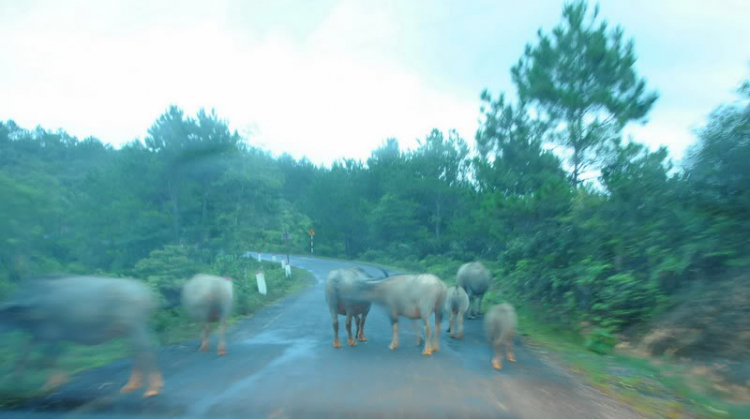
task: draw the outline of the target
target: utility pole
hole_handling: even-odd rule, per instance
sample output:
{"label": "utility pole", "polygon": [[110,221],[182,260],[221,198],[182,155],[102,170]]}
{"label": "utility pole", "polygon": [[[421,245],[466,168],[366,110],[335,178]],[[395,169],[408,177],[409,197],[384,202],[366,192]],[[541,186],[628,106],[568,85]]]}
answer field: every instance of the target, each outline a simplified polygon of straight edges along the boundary
{"label": "utility pole", "polygon": [[312,228],[310,228],[309,233],[310,237],[311,253],[312,255],[314,252],[314,244],[313,239],[315,235],[315,230]]}

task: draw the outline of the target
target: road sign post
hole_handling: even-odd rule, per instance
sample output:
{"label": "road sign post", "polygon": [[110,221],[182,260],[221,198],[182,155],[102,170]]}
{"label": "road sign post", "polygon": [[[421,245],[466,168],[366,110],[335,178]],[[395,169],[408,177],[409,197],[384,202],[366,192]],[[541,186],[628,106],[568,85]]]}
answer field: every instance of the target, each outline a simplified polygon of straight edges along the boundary
{"label": "road sign post", "polygon": [[291,236],[290,236],[289,232],[285,230],[282,237],[283,237],[284,241],[285,241],[287,258],[287,263],[291,262],[290,261],[289,252],[289,240]]}
{"label": "road sign post", "polygon": [[258,290],[260,294],[265,295],[267,294],[267,288],[265,280],[263,271],[262,270],[258,270],[257,272],[256,270],[256,279]]}
{"label": "road sign post", "polygon": [[313,241],[315,234],[315,230],[312,228],[310,228],[309,232],[310,238],[311,250],[311,254],[315,253],[314,252],[314,241]]}

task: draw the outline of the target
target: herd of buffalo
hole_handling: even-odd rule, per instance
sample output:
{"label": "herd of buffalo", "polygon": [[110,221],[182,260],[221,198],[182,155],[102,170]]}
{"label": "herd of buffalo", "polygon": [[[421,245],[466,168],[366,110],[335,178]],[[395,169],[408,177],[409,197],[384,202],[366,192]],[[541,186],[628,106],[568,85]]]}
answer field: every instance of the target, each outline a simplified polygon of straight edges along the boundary
{"label": "herd of buffalo", "polygon": [[[132,343],[133,363],[131,376],[120,392],[132,392],[146,384],[145,398],[159,394],[163,386],[163,378],[156,362],[148,320],[158,305],[152,289],[145,282],[133,279],[86,276],[48,276],[27,281],[11,300],[0,305],[0,330],[22,329],[30,335],[29,350],[23,351],[22,358],[16,365],[16,373],[20,373],[26,366],[31,347],[44,343],[44,366],[52,370],[44,387],[50,389],[61,385],[68,379],[57,365],[64,341],[85,345],[97,345],[115,338],[126,338]],[[333,347],[341,348],[338,333],[338,315],[346,315],[347,345],[356,345],[356,341],[366,341],[364,325],[372,303],[383,305],[390,315],[393,335],[389,348],[398,348],[398,317],[402,316],[412,319],[419,346],[423,339],[416,320],[423,320],[425,330],[423,354],[428,355],[438,351],[441,322],[444,310],[450,314],[450,337],[463,338],[463,317],[474,318],[480,314],[482,298],[489,286],[490,274],[479,262],[464,264],[458,271],[456,285],[449,288],[437,277],[429,274],[388,276],[373,278],[360,268],[347,268],[330,271],[325,283],[325,298],[330,309],[334,333]],[[183,284],[180,294],[181,305],[191,319],[204,325],[200,349],[205,352],[209,346],[210,323],[218,323],[218,355],[226,355],[225,330],[234,299],[232,278],[198,274]],[[505,346],[508,361],[514,361],[513,340],[517,321],[513,306],[501,303],[490,309],[485,316],[485,331],[495,353],[491,363],[496,370],[502,368],[501,346]],[[429,325],[429,317],[433,312],[435,317],[434,334]],[[356,325],[356,335],[352,337],[351,326],[352,317]]]}
{"label": "herd of buffalo", "polygon": [[[392,340],[388,348],[394,351],[399,345],[399,316],[410,318],[417,337],[417,345],[421,345],[422,337],[417,321],[421,319],[425,330],[423,355],[430,355],[439,350],[439,338],[443,313],[447,312],[450,316],[449,327],[450,337],[460,339],[464,337],[463,321],[465,316],[471,319],[479,316],[483,297],[490,284],[490,273],[480,262],[472,262],[462,265],[458,271],[455,286],[449,287],[435,275],[425,274],[389,276],[384,270],[384,278],[374,278],[358,267],[334,270],[328,274],[325,285],[325,295],[330,311],[334,334],[333,347],[340,348],[338,315],[346,315],[347,343],[351,346],[357,345],[356,340],[365,341],[364,325],[372,303],[384,306],[390,317],[392,328]],[[494,351],[492,364],[495,369],[502,369],[502,350],[504,346],[508,361],[514,362],[513,341],[518,319],[511,304],[503,303],[493,307],[488,311],[484,321],[486,336]],[[434,312],[434,334],[430,326],[429,318]],[[356,326],[355,339],[351,331],[352,318]]]}

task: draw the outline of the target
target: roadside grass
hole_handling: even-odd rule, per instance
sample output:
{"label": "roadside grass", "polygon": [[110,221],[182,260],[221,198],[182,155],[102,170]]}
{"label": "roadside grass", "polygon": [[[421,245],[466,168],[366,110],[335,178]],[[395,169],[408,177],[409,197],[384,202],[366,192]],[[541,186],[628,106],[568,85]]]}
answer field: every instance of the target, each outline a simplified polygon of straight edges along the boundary
{"label": "roadside grass", "polygon": [[[43,348],[38,347],[28,348],[28,336],[21,332],[3,333],[0,349],[0,409],[7,409],[22,404],[31,398],[43,396],[47,393],[41,389],[50,370],[45,364]],[[235,301],[242,306],[229,320],[230,326],[251,317],[259,310],[272,304],[287,296],[303,290],[314,284],[314,274],[304,270],[293,268],[292,278],[288,281],[284,276],[283,271],[274,265],[263,263],[268,291],[266,297],[256,293],[245,293],[243,301]],[[61,369],[71,376],[82,371],[106,365],[114,361],[132,356],[129,345],[125,339],[116,339],[104,344],[91,346],[64,344],[60,364]],[[172,344],[200,338],[201,325],[188,320],[182,313],[182,308],[167,310],[161,310],[156,313],[151,321],[155,345]],[[30,350],[27,367],[21,373],[15,374],[16,365],[26,350]],[[245,278],[255,287],[254,273],[251,278]]]}
{"label": "roadside grass", "polygon": [[[516,305],[519,321],[519,333],[528,347],[539,350],[546,356],[568,367],[570,371],[603,393],[632,407],[648,417],[665,418],[695,417],[711,419],[737,419],[750,417],[750,406],[731,403],[704,376],[692,373],[690,366],[666,357],[656,358],[638,357],[616,351],[609,355],[601,355],[587,350],[582,336],[568,326],[540,319],[529,307]],[[502,300],[497,293],[489,292],[485,298],[485,308]]]}

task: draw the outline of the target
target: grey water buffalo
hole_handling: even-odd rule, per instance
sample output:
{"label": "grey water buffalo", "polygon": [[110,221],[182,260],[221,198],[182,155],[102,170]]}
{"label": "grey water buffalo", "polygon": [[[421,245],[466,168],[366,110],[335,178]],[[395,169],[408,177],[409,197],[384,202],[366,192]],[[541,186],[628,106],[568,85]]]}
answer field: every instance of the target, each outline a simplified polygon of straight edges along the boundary
{"label": "grey water buffalo", "polygon": [[[30,335],[30,347],[40,344],[44,345],[45,362],[53,370],[43,388],[51,389],[67,382],[67,375],[59,369],[58,362],[61,351],[61,343],[65,341],[83,345],[97,345],[115,338],[128,338],[132,346],[134,359],[131,376],[120,392],[127,393],[141,387],[145,377],[149,383],[143,397],[158,395],[163,385],[162,375],[157,367],[151,343],[151,333],[148,327],[148,318],[157,306],[151,290],[145,283],[134,279],[82,276],[59,276],[29,279],[10,301],[0,305],[0,320],[6,328],[14,328],[27,331]],[[20,363],[25,366],[28,350]]]}
{"label": "grey water buffalo", "polygon": [[[462,339],[464,336],[464,329],[463,324],[464,316],[469,306],[469,299],[464,289],[456,284],[448,289],[445,308],[450,314],[450,319],[448,331],[451,338],[455,338]],[[456,332],[456,319],[458,324],[458,329]]]}
{"label": "grey water buffalo", "polygon": [[492,307],[487,313],[484,320],[485,331],[488,340],[493,350],[492,367],[499,370],[502,369],[502,354],[501,350],[504,345],[506,351],[507,361],[516,362],[513,350],[513,341],[517,326],[517,318],[515,310],[511,304],[503,303]]}
{"label": "grey water buffalo", "polygon": [[490,281],[490,273],[480,262],[471,262],[463,265],[459,268],[457,275],[457,284],[464,289],[468,296],[470,303],[467,317],[470,319],[477,317],[481,314],[481,307],[484,294],[488,290]]}
{"label": "grey water buffalo", "polygon": [[[345,324],[348,336],[347,343],[351,346],[356,346],[356,340],[352,337],[351,326],[351,321],[353,317],[356,324],[356,339],[360,341],[367,341],[364,332],[364,325],[372,304],[368,301],[354,301],[346,299],[343,294],[350,293],[356,286],[357,281],[364,281],[373,278],[359,267],[354,267],[330,271],[325,282],[325,298],[328,305],[332,320],[332,325],[334,333],[333,346],[340,349],[341,345],[338,335],[339,328],[338,315],[346,315],[346,320]],[[384,276],[388,276],[387,272],[383,270]]]}
{"label": "grey water buffalo", "polygon": [[204,324],[200,350],[204,351],[208,350],[211,323],[218,322],[218,356],[226,355],[225,331],[227,319],[230,315],[233,304],[233,278],[201,274],[196,274],[182,287],[182,304],[189,317],[194,321]]}
{"label": "grey water buffalo", "polygon": [[[420,275],[400,275],[378,280],[359,282],[347,296],[356,301],[372,301],[385,307],[389,311],[392,327],[392,341],[389,347],[393,351],[399,346],[398,332],[399,328],[398,317],[402,316],[412,319],[422,319],[425,329],[425,343],[423,354],[427,356],[439,350],[439,336],[443,307],[446,299],[447,287],[438,277],[430,274],[422,274]],[[430,342],[431,330],[429,323],[429,315],[434,312],[435,316],[435,328],[434,343]],[[418,332],[417,342],[421,344],[421,336]]]}

